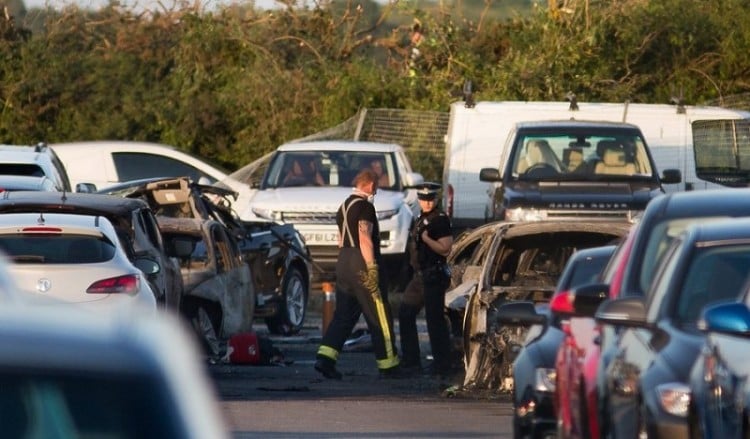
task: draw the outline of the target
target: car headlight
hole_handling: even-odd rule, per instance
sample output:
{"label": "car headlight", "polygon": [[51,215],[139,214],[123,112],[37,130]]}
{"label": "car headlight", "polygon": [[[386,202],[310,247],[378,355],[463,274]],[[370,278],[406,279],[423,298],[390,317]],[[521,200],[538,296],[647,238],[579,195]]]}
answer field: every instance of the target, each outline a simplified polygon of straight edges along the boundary
{"label": "car headlight", "polygon": [[390,210],[380,211],[377,212],[377,216],[378,220],[383,220],[388,219],[392,217],[398,213],[398,209],[394,209]]}
{"label": "car headlight", "polygon": [[277,222],[280,222],[282,219],[282,213],[269,208],[255,207],[251,207],[254,214],[261,218]]}
{"label": "car headlight", "polygon": [[689,386],[682,383],[672,382],[658,385],[656,389],[658,395],[659,403],[665,411],[675,416],[686,417],[690,400],[691,394]]}
{"label": "car headlight", "polygon": [[535,376],[535,390],[543,392],[554,392],[556,388],[556,370],[553,368],[537,368]]}
{"label": "car headlight", "polygon": [[547,219],[548,213],[546,210],[532,209],[517,208],[506,210],[505,219],[509,221],[539,221]]}

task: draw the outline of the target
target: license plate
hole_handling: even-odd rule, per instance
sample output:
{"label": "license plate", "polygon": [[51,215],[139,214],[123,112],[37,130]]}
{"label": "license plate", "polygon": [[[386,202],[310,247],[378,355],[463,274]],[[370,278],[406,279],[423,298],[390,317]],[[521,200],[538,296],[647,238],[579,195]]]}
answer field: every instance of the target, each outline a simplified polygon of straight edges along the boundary
{"label": "license plate", "polygon": [[336,245],[338,242],[338,233],[334,231],[328,232],[303,232],[302,234],[304,238],[307,245]]}

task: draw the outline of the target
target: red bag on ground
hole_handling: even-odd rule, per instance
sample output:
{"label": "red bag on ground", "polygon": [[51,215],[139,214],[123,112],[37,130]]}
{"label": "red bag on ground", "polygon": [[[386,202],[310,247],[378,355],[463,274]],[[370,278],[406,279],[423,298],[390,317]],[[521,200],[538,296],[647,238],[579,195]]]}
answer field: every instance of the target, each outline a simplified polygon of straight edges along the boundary
{"label": "red bag on ground", "polygon": [[231,351],[229,355],[229,361],[234,364],[260,364],[262,357],[261,350],[257,334],[254,332],[235,334],[229,340],[229,347]]}

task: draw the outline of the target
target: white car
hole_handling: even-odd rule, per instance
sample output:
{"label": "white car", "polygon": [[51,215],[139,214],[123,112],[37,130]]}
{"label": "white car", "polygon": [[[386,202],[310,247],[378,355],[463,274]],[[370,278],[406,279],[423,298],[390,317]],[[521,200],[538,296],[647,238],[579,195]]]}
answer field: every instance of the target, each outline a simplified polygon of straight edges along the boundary
{"label": "white car", "polygon": [[88,312],[80,308],[62,305],[39,306],[35,304],[16,303],[0,306],[0,389],[2,437],[23,438],[150,438],[221,439],[230,437],[214,388],[202,364],[194,343],[177,317],[168,314],[136,313],[109,315]]}
{"label": "white car", "polygon": [[76,142],[49,144],[66,168],[71,184],[77,191],[83,189],[78,185],[85,184],[94,185],[87,191],[100,190],[124,182],[159,177],[188,177],[192,180],[203,184],[223,186],[237,193],[237,198],[232,204],[236,206],[245,206],[252,192],[250,185],[237,180],[225,171],[179,149],[173,146],[146,142],[124,141],[85,141]]}
{"label": "white car", "polygon": [[7,254],[10,262],[8,270],[20,290],[27,293],[50,297],[62,301],[96,309],[139,309],[156,310],[156,298],[144,276],[159,269],[156,262],[147,258],[139,258],[133,263],[128,258],[113,226],[105,217],[62,213],[7,213],[0,215],[0,250]]}
{"label": "white car", "polygon": [[[54,190],[71,192],[72,187],[64,165],[55,152],[44,143],[34,145],[0,145],[0,175],[38,177],[47,177],[53,184]],[[49,182],[44,182],[44,185],[49,186]]]}
{"label": "white car", "polygon": [[[413,216],[420,212],[414,186],[424,181],[422,175],[413,171],[402,147],[396,144],[350,141],[313,141],[289,143],[278,147],[270,162],[259,188],[250,201],[248,208],[251,212],[241,212],[242,217],[256,216],[270,221],[293,224],[304,237],[313,259],[323,273],[317,272],[315,278],[332,274],[338,252],[337,244],[338,234],[335,218],[339,206],[352,192],[352,180],[358,172],[376,163],[384,171],[374,203],[380,227],[381,249],[390,273],[397,276],[403,268],[408,266],[405,260],[409,230]],[[311,174],[307,181],[299,172]]]}

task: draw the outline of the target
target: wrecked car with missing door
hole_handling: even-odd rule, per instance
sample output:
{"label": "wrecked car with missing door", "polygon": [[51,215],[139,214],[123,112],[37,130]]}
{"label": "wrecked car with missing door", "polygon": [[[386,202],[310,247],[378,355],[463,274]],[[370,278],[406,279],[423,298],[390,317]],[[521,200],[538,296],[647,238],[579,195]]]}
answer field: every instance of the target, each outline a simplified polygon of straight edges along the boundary
{"label": "wrecked car with missing door", "polygon": [[255,301],[255,296],[250,277],[250,270],[241,257],[237,243],[225,227],[219,221],[190,218],[172,218],[158,215],[157,220],[167,247],[172,254],[187,255],[179,258],[181,272],[184,285],[184,294],[181,306],[181,313],[192,324],[210,357],[215,358],[224,354],[226,340],[233,335],[252,330]]}
{"label": "wrecked car with missing door", "polygon": [[228,229],[236,241],[243,259],[250,268],[251,281],[255,295],[254,316],[264,319],[271,333],[285,335],[296,334],[302,327],[306,315],[311,284],[312,266],[308,250],[301,236],[292,224],[279,224],[263,220],[253,221],[241,220],[230,207],[229,199],[237,194],[220,187],[197,184],[186,177],[138,180],[107,188],[107,193],[133,198],[140,198],[147,202],[159,217],[184,217],[218,221]]}
{"label": "wrecked car with missing door", "polygon": [[452,288],[446,295],[446,305],[449,315],[461,315],[464,319],[452,318],[453,322],[462,321],[461,335],[463,342],[463,355],[466,370],[463,389],[496,392],[508,392],[512,390],[512,363],[524,345],[529,328],[499,325],[495,315],[501,304],[516,301],[549,302],[558,279],[570,256],[579,249],[602,246],[616,242],[626,235],[632,224],[626,221],[542,221],[528,223],[506,222],[490,223],[465,233],[458,238],[448,259],[454,273]]}

